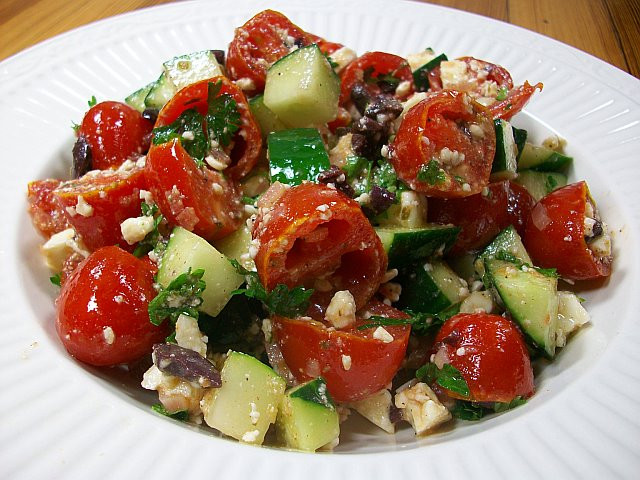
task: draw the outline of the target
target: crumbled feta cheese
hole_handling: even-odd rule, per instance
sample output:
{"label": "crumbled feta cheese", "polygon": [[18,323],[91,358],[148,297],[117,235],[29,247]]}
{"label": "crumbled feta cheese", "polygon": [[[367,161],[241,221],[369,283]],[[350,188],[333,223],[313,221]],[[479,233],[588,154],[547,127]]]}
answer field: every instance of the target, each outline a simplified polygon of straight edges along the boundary
{"label": "crumbled feta cheese", "polygon": [[589,249],[598,257],[607,257],[611,255],[612,251],[612,244],[608,226],[604,221],[602,224],[602,234],[597,237],[592,241],[588,243]]}
{"label": "crumbled feta cheese", "polygon": [[391,282],[387,282],[380,285],[379,289],[379,293],[386,299],[387,299],[391,302],[398,302],[402,291],[402,287],[399,283]]}
{"label": "crumbled feta cheese", "polygon": [[471,191],[471,187],[469,183],[463,183],[462,188],[462,190],[466,192],[470,192]]}
{"label": "crumbled feta cheese", "polygon": [[451,419],[451,415],[438,399],[434,392],[425,383],[419,382],[416,384],[397,393],[394,400],[397,408],[401,409],[402,417],[411,424],[418,436]]}
{"label": "crumbled feta cheese", "polygon": [[349,369],[350,371],[352,359],[351,361],[351,356],[342,354],[341,359],[343,367],[347,372]]}
{"label": "crumbled feta cheese", "polygon": [[465,87],[469,82],[469,78],[467,74],[467,65],[464,61],[456,60],[444,61],[440,63],[440,66],[442,85],[444,89],[450,89],[469,90]]}
{"label": "crumbled feta cheese", "polygon": [[406,80],[401,82],[400,82],[397,87],[395,93],[396,96],[401,98],[405,96],[410,92],[411,86],[411,82],[410,82]]}
{"label": "crumbled feta cheese", "polygon": [[108,326],[103,328],[103,336],[105,340],[105,341],[108,345],[112,345],[114,343],[115,339],[116,338],[113,330],[112,327]]}
{"label": "crumbled feta cheese", "polygon": [[350,403],[349,406],[355,410],[361,415],[374,424],[388,433],[394,434],[395,427],[390,418],[390,410],[392,403],[392,396],[388,389],[384,389],[362,400]]}
{"label": "crumbled feta cheese", "polygon": [[241,441],[248,443],[253,443],[257,440],[260,433],[259,430],[255,429],[257,430],[249,431],[245,432],[242,436]]}
{"label": "crumbled feta cheese", "polygon": [[389,159],[389,148],[386,144],[381,147],[381,156],[384,158]]}
{"label": "crumbled feta cheese", "polygon": [[[214,169],[218,171],[222,171],[226,169],[227,168],[227,164],[226,164],[212,156],[213,155],[207,155],[205,158],[205,162]],[[216,185],[218,184],[213,184]]]}
{"label": "crumbled feta cheese", "polygon": [[189,141],[193,141],[195,138],[194,132],[192,131],[186,131],[182,133],[182,139]]}
{"label": "crumbled feta cheese", "polygon": [[242,90],[255,90],[256,87],[254,82],[252,79],[244,77],[236,80],[233,82]]}
{"label": "crumbled feta cheese", "polygon": [[373,338],[381,341],[385,343],[389,343],[393,342],[394,338],[393,337],[384,327],[380,326],[378,326],[374,332],[373,334]]}
{"label": "crumbled feta cheese", "polygon": [[123,295],[118,295],[114,296],[114,301],[119,304],[123,303],[124,302],[124,298]]}
{"label": "crumbled feta cheese", "polygon": [[347,290],[343,290],[335,293],[325,313],[325,319],[336,328],[344,328],[356,322],[355,312],[356,314],[356,304],[353,295]]}
{"label": "crumbled feta cheese", "polygon": [[381,284],[388,282],[398,276],[398,269],[394,268],[389,270],[384,274],[384,275],[381,280]]}
{"label": "crumbled feta cheese", "polygon": [[456,351],[456,355],[458,356],[462,356],[465,355],[466,351],[464,347],[459,347]]}
{"label": "crumbled feta cheese", "polygon": [[256,406],[257,405],[253,402],[250,403],[251,410],[249,414],[252,424],[255,425],[257,424],[260,417],[260,413],[257,409]]}
{"label": "crumbled feta cheese", "polygon": [[[494,308],[493,298],[490,292],[485,290],[486,291],[474,291],[465,298],[461,303],[459,313],[491,313]],[[483,284],[480,281],[480,286]]]}
{"label": "crumbled feta cheese", "polygon": [[153,200],[153,196],[151,192],[143,189],[141,189],[139,193],[139,198],[148,204],[153,204],[154,202]]}
{"label": "crumbled feta cheese", "polygon": [[76,237],[76,233],[73,228],[69,228],[51,236],[41,247],[41,251],[45,259],[47,266],[53,271],[58,272],[62,270],[65,260],[74,252],[86,257],[90,254]]}
{"label": "crumbled feta cheese", "polygon": [[154,230],[154,217],[142,216],[141,217],[129,218],[123,221],[120,226],[122,236],[129,245],[132,245],[144,239],[148,233]]}
{"label": "crumbled feta cheese", "polygon": [[208,338],[199,329],[197,320],[190,316],[184,315],[180,315],[176,323],[176,331],[175,335],[176,343],[181,347],[192,350],[204,357],[206,357],[207,349],[207,344]]}
{"label": "crumbled feta cheese", "polygon": [[89,217],[93,215],[94,210],[92,206],[87,202],[81,194],[77,198],[77,203],[75,207],[75,212],[80,215],[84,217]]}
{"label": "crumbled feta cheese", "polygon": [[353,50],[347,47],[342,47],[335,51],[330,54],[330,59],[337,65],[333,68],[336,73],[340,73],[345,67],[357,58],[357,53]]}
{"label": "crumbled feta cheese", "polygon": [[426,49],[417,53],[410,54],[407,56],[407,60],[412,71],[414,71],[423,66],[432,60],[437,56],[434,51],[430,49]]}
{"label": "crumbled feta cheese", "polygon": [[485,134],[484,131],[479,125],[475,124],[470,124],[469,126],[469,130],[471,134],[471,136],[475,139],[480,139],[484,138]]}
{"label": "crumbled feta cheese", "polygon": [[264,335],[265,341],[265,342],[270,343],[272,342],[272,325],[270,319],[266,318],[262,320],[262,325],[261,329]]}

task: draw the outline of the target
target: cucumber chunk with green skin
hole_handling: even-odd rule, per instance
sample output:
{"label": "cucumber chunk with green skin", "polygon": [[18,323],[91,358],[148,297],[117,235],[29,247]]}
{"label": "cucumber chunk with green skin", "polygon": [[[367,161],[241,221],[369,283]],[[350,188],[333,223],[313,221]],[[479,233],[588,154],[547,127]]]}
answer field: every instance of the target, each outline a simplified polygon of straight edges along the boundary
{"label": "cucumber chunk with green skin", "polygon": [[279,60],[271,66],[267,73],[264,94],[264,104],[271,110],[284,122],[293,127],[302,127],[326,123],[336,117],[338,110],[338,102],[340,94],[340,79],[335,73],[324,54],[320,50],[316,43],[293,51]]}
{"label": "cucumber chunk with green skin", "polygon": [[518,233],[513,226],[509,226],[501,231],[490,244],[486,246],[484,250],[478,256],[475,262],[475,266],[477,273],[481,276],[485,274],[484,263],[485,258],[495,258],[498,253],[505,253],[511,255],[522,262],[529,265],[533,264],[528,254]]}
{"label": "cucumber chunk with green skin", "polygon": [[151,88],[144,99],[145,107],[150,108],[154,108],[160,110],[173,96],[177,91],[175,86],[167,76],[164,71],[157,80],[153,83]]}
{"label": "cucumber chunk with green skin", "polygon": [[294,185],[300,185],[304,180],[316,181],[318,175],[330,168],[329,158],[318,130],[313,128],[300,128],[270,133],[268,137],[268,152],[271,183],[278,181],[285,184]]}
{"label": "cucumber chunk with green skin", "polygon": [[409,309],[416,312],[436,314],[460,302],[469,292],[466,284],[443,260],[434,260],[429,263],[402,270],[395,281],[401,284],[402,290],[399,301],[395,306],[401,309]]}
{"label": "cucumber chunk with green skin", "polygon": [[437,253],[445,253],[454,243],[461,228],[451,225],[431,224],[425,227],[416,229],[397,227],[375,227],[376,232],[380,238],[388,256],[389,268],[396,268],[412,264],[426,259]]}
{"label": "cucumber chunk with green skin", "polygon": [[512,126],[513,133],[513,137],[517,147],[517,153],[516,160],[519,162],[523,150],[528,136],[528,132],[524,129],[517,128]]}
{"label": "cucumber chunk with green skin", "polygon": [[429,72],[438,66],[439,66],[442,61],[447,61],[448,59],[444,53],[439,55],[420,67],[413,72],[414,83],[416,91],[426,91],[430,88],[430,84],[428,76]]}
{"label": "cucumber chunk with green skin", "polygon": [[551,172],[563,172],[572,163],[573,158],[543,146],[535,146],[529,143],[525,143],[518,165],[518,170],[523,170],[530,169],[538,171]]}
{"label": "cucumber chunk with green skin", "polygon": [[555,355],[558,315],[557,277],[553,276],[547,276],[530,267],[516,265],[507,261],[489,258],[484,258],[484,264],[488,279],[495,289],[512,319],[518,323],[529,343],[547,357],[551,358]]}
{"label": "cucumber chunk with green skin", "polygon": [[176,91],[181,89],[186,86],[201,80],[224,75],[223,71],[216,58],[211,50],[205,50],[175,57],[163,63],[164,72],[168,78],[175,87]]}
{"label": "cucumber chunk with green skin", "polygon": [[125,98],[125,103],[132,107],[140,112],[144,111],[146,107],[145,103],[145,99],[152,88],[156,84],[153,82],[134,92]]}
{"label": "cucumber chunk with green skin", "polygon": [[254,261],[250,258],[249,249],[252,240],[250,228],[244,223],[238,230],[220,239],[213,242],[215,248],[229,259],[235,259],[244,267],[251,270],[255,267]]}
{"label": "cucumber chunk with green skin", "polygon": [[270,425],[275,422],[279,405],[282,400],[286,386],[285,380],[278,375],[268,366],[262,363],[254,357],[242,353],[231,351],[228,355],[221,372],[222,387],[208,389],[201,402],[205,422],[222,433],[246,443],[257,444],[262,444],[266,433]]}
{"label": "cucumber chunk with green skin", "polygon": [[558,172],[542,172],[531,170],[525,170],[520,172],[515,180],[515,182],[525,187],[535,200],[538,201],[542,198],[556,189],[565,186],[567,183],[567,177],[565,174]]}
{"label": "cucumber chunk with green skin", "polygon": [[281,121],[264,103],[264,95],[258,95],[249,100],[249,107],[261,130],[264,139],[266,139],[269,133],[284,130],[290,128]]}
{"label": "cucumber chunk with green skin", "polygon": [[276,422],[276,430],[279,441],[289,448],[306,451],[314,451],[323,446],[329,444],[338,438],[340,432],[339,425],[339,417],[334,403],[328,392],[325,380],[320,377],[292,388],[284,396],[281,401]]}
{"label": "cucumber chunk with green skin", "polygon": [[517,146],[513,134],[513,130],[509,122],[501,119],[495,119],[494,124],[496,139],[496,149],[492,165],[491,175],[490,179],[492,182],[497,181],[514,179],[517,175],[517,170],[518,166],[517,161]]}
{"label": "cucumber chunk with green skin", "polygon": [[157,276],[157,282],[166,288],[172,280],[189,269],[195,270],[200,269],[205,270],[202,279],[206,282],[206,287],[202,294],[203,302],[199,309],[211,316],[216,316],[224,307],[231,297],[231,293],[244,282],[244,277],[236,273],[228,258],[202,238],[180,227],[176,227],[172,232],[160,265]]}

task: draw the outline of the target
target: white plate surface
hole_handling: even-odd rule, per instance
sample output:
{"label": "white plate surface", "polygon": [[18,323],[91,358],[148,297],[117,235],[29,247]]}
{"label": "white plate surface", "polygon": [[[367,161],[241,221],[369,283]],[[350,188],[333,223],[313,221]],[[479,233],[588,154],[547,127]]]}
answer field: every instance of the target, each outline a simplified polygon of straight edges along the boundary
{"label": "white plate surface", "polygon": [[[640,471],[640,384],[639,261],[640,179],[640,82],[625,73],[575,49],[536,34],[489,19],[429,5],[405,2],[324,0],[319,6],[301,2],[225,1],[171,4],[105,20],[55,38],[0,63],[0,134],[3,140],[0,209],[6,230],[0,238],[0,478],[167,478],[171,477],[262,478],[515,478],[636,478]],[[513,121],[539,141],[554,131],[569,141],[568,152],[576,159],[571,179],[587,179],[604,217],[616,231],[614,273],[604,287],[583,292],[593,320],[537,378],[538,394],[520,409],[473,424],[466,424],[416,441],[408,428],[391,437],[354,418],[347,422],[337,454],[312,455],[245,446],[153,415],[147,407],[153,400],[120,370],[102,372],[81,366],[65,354],[53,329],[55,287],[51,286],[37,249],[40,242],[26,214],[25,194],[27,181],[48,176],[65,176],[73,142],[70,121],[80,119],[92,94],[100,100],[119,99],[158,76],[161,62],[174,55],[207,48],[226,48],[235,28],[265,7],[280,10],[303,28],[363,52],[374,49],[406,54],[430,46],[453,57],[470,55],[505,65],[517,83],[543,81],[545,90]]]}

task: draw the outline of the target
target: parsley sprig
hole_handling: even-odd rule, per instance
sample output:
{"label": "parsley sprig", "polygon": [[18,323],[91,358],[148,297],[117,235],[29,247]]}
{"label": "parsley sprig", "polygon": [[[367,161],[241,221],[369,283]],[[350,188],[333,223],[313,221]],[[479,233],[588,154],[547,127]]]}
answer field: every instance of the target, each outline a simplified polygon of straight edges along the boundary
{"label": "parsley sprig", "polygon": [[409,325],[412,327],[412,332],[418,336],[422,336],[434,333],[438,330],[446,320],[457,313],[460,305],[456,304],[436,314],[430,314],[418,312],[414,312],[408,309],[403,312],[409,314],[409,318],[391,318],[380,316],[370,316],[369,322],[358,327],[359,331],[370,328],[376,328],[380,326]]}
{"label": "parsley sprig", "polygon": [[59,272],[49,278],[51,283],[59,287],[61,286],[61,273]]}
{"label": "parsley sprig", "polygon": [[238,295],[243,294],[250,298],[254,298],[262,302],[266,308],[270,313],[290,318],[294,318],[305,313],[309,306],[309,300],[314,291],[313,289],[309,289],[299,286],[292,289],[283,284],[277,284],[269,293],[262,284],[257,273],[246,269],[235,260],[231,259],[230,262],[239,274],[245,276],[247,281],[246,288],[234,290],[231,295]]}
{"label": "parsley sprig", "polygon": [[524,404],[528,401],[520,396],[518,396],[509,402],[494,402],[492,406],[468,401],[457,400],[451,411],[452,416],[459,419],[471,421],[476,421],[481,419],[488,413],[492,412],[499,413],[512,409]]}
{"label": "parsley sprig", "polygon": [[202,293],[206,287],[206,283],[202,278],[204,271],[203,269],[198,269],[192,272],[190,267],[186,272],[180,275],[170,282],[166,288],[161,288],[157,295],[148,305],[148,311],[151,323],[155,325],[161,325],[164,320],[168,318],[172,324],[176,323],[179,316],[183,314],[197,319],[199,314],[198,308],[203,302]]}
{"label": "parsley sprig", "polygon": [[[183,111],[175,121],[167,125],[158,127],[153,129],[153,144],[158,145],[166,143],[176,138],[180,139],[182,145],[189,154],[199,166],[204,166],[204,159],[209,147],[209,142],[203,130],[203,116],[194,108]],[[192,135],[184,135],[187,132]]]}
{"label": "parsley sprig", "polygon": [[151,409],[157,413],[177,420],[183,421],[187,421],[189,417],[188,411],[169,412],[162,404],[158,403],[151,406]]}
{"label": "parsley sprig", "polygon": [[220,94],[222,83],[219,81],[215,83],[208,83],[208,112],[206,116],[207,128],[211,139],[215,139],[218,143],[224,147],[229,145],[233,136],[239,128],[241,124],[241,119],[237,104],[234,98],[229,94]]}
{"label": "parsley sprig", "polygon": [[444,364],[440,370],[435,363],[428,363],[418,369],[415,376],[420,380],[430,384],[436,383],[441,386],[464,397],[469,397],[470,391],[467,383],[459,370],[450,364]]}
{"label": "parsley sprig", "polygon": [[437,185],[446,182],[446,175],[444,171],[436,160],[431,159],[428,164],[422,165],[416,177],[419,180],[427,183],[430,185]]}

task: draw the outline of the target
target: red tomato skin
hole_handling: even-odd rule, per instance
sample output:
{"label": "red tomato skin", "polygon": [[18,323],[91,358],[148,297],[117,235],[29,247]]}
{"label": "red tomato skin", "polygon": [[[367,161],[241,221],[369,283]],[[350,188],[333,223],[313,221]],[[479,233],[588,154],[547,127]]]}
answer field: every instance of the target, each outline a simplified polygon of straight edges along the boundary
{"label": "red tomato skin", "polygon": [[[358,330],[357,326],[366,324],[367,320],[359,319],[355,325],[344,330],[329,328],[322,323],[311,320],[272,317],[272,324],[274,336],[282,352],[286,363],[297,380],[301,382],[309,380],[320,375],[326,380],[329,392],[336,401],[343,402],[360,400],[386,387],[391,381],[402,363],[407,347],[410,331],[410,326],[388,326],[384,328],[395,338],[391,343],[385,343],[372,337],[374,329]],[[375,315],[396,318],[407,318],[405,313],[374,300],[367,305],[366,310]],[[346,370],[343,361],[343,355],[349,356],[351,361],[350,369]]]}
{"label": "red tomato skin", "polygon": [[[364,82],[363,76],[366,69],[373,68],[372,77],[376,77],[383,75],[390,74],[402,81],[407,81],[411,84],[406,94],[396,98],[403,99],[408,98],[414,91],[413,75],[408,63],[404,58],[389,53],[377,52],[367,52],[349,64],[341,73],[341,86],[340,105],[347,105],[350,101],[351,91],[356,83],[360,83]],[[380,89],[376,85],[370,84],[366,88],[372,96],[380,93]]]}
{"label": "red tomato skin", "polygon": [[523,242],[534,263],[538,266],[546,268],[556,268],[558,273],[563,277],[575,280],[586,280],[609,276],[611,272],[612,257],[608,257],[601,259],[597,258],[588,247],[584,237],[584,227],[585,207],[590,194],[586,182],[580,181],[555,190],[541,199],[530,212],[526,226]]}
{"label": "red tomato skin", "polygon": [[151,122],[143,118],[138,111],[123,103],[111,101],[99,103],[89,109],[83,119],[78,134],[84,136],[91,148],[92,162],[93,169],[103,170],[114,167],[119,167],[125,160],[134,155],[144,154],[149,146],[150,134],[153,127]]}
{"label": "red tomato skin", "polygon": [[[468,67],[468,75],[470,72],[470,67],[473,61],[482,71],[487,73],[486,77],[480,78],[477,75],[475,79],[478,93],[483,82],[490,81],[494,81],[500,87],[505,87],[509,90],[513,88],[513,81],[509,72],[502,66],[472,57],[467,56],[456,59],[466,63]],[[441,76],[441,67],[437,66],[429,72],[429,85],[432,90],[443,90]]]}
{"label": "red tomato skin", "polygon": [[230,94],[236,102],[241,118],[241,126],[234,136],[232,149],[225,149],[226,153],[230,155],[233,163],[223,172],[233,179],[239,179],[245,176],[255,166],[262,148],[262,133],[252,114],[245,96],[239,88],[225,77],[219,76],[197,82],[187,86],[176,93],[160,111],[155,126],[165,126],[176,120],[184,110],[194,108],[204,115],[208,112],[208,84],[221,82],[220,94]]}
{"label": "red tomato skin", "polygon": [[58,203],[54,194],[55,189],[62,183],[61,180],[51,179],[33,181],[29,183],[27,190],[28,212],[31,216],[32,222],[37,231],[43,236],[47,238],[70,227],[64,210]]}
{"label": "red tomato skin", "polygon": [[[114,245],[100,249],[93,253],[76,268],[63,285],[57,301],[56,330],[64,346],[71,355],[80,361],[96,366],[108,366],[131,362],[151,352],[154,343],[162,342],[168,333],[167,326],[157,327],[149,322],[148,303],[156,294],[152,269],[144,262]],[[108,326],[114,334],[112,340],[105,331]]]}
{"label": "red tomato skin", "polygon": [[[450,90],[443,90],[430,94],[406,113],[395,138],[389,148],[391,161],[399,177],[415,190],[430,196],[449,198],[469,196],[478,193],[488,184],[496,145],[495,132],[492,120],[486,108],[471,99],[468,94]],[[445,163],[441,164],[445,179],[431,183],[417,179],[422,167],[428,165],[434,156],[438,155],[445,147],[452,151],[456,151],[465,155],[464,160],[456,166],[447,167]],[[483,130],[483,136],[479,138],[470,134],[459,126],[459,122],[478,125]],[[459,181],[456,176],[463,177]]]}
{"label": "red tomato skin", "polygon": [[435,351],[444,348],[450,364],[460,371],[470,390],[470,398],[465,398],[460,395],[445,389],[448,395],[456,398],[480,402],[509,402],[518,396],[528,398],[535,392],[534,376],[530,361],[529,354],[522,335],[513,322],[499,315],[481,313],[479,314],[459,314],[446,321],[436,336],[434,347]]}
{"label": "red tomato skin", "polygon": [[459,226],[461,230],[455,243],[450,252],[453,256],[467,252],[477,250],[487,245],[500,231],[508,226],[513,225],[521,236],[524,234],[526,221],[535,203],[533,198],[525,188],[513,182],[506,180],[489,184],[487,195],[479,194],[463,198],[453,199],[447,199],[429,198],[428,218],[429,222],[450,223]]}
{"label": "red tomato skin", "polygon": [[[143,168],[135,166],[130,169],[114,169],[91,172],[80,178],[64,182],[53,192],[59,204],[64,210],[70,223],[82,239],[87,248],[92,251],[104,246],[119,244],[124,248],[129,249],[134,247],[128,245],[122,236],[120,228],[121,222],[128,218],[141,216],[141,206],[140,191],[148,188]],[[79,195],[92,207],[93,211],[88,217],[78,213],[72,214],[77,204]]]}
{"label": "red tomato skin", "polygon": [[536,88],[542,91],[544,85],[540,82],[532,86],[526,80],[524,85],[518,86],[508,92],[506,99],[496,102],[488,107],[494,118],[500,118],[505,120],[509,120],[516,114],[520,112],[529,101],[535,92]]}
{"label": "red tomato skin", "polygon": [[354,297],[358,309],[363,307],[376,292],[387,267],[387,257],[379,238],[356,202],[335,189],[320,184],[305,183],[285,190],[272,207],[262,209],[253,227],[252,235],[259,246],[255,260],[258,274],[266,287],[271,290],[279,283],[292,287],[302,284],[313,289],[315,279],[326,275],[332,286],[330,290],[322,292],[316,289],[312,300],[321,310],[328,305],[334,293],[339,290],[349,290]]}
{"label": "red tomato skin", "polygon": [[162,213],[170,224],[180,226],[208,240],[219,239],[235,231],[242,223],[242,209],[241,198],[233,182],[227,179],[219,172],[203,167],[199,167],[182,146],[178,138],[160,145],[152,145],[147,156],[145,174],[151,192]]}
{"label": "red tomato skin", "polygon": [[261,93],[264,89],[267,70],[273,63],[290,52],[290,46],[286,45],[281,33],[286,31],[288,35],[303,46],[313,43],[313,37],[294,24],[284,14],[271,10],[266,10],[257,14],[245,23],[242,27],[236,28],[234,37],[229,46],[226,65],[229,76],[232,80],[247,78],[253,81],[255,88],[251,93],[256,94]]}

